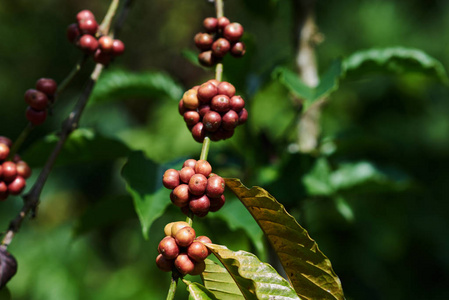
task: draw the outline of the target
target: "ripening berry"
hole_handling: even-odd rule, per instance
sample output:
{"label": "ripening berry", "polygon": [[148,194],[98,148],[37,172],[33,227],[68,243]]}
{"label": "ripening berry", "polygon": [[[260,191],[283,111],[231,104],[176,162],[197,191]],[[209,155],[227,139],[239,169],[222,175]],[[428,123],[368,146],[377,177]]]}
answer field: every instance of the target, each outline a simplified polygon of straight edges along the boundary
{"label": "ripening berry", "polygon": [[175,259],[179,254],[180,250],[174,238],[170,236],[166,236],[166,237],[162,239],[158,246],[158,252],[163,255],[166,259]]}
{"label": "ripening berry", "polygon": [[216,32],[218,29],[218,21],[216,18],[212,17],[209,17],[205,19],[204,18],[203,25],[207,32],[212,33]]}
{"label": "ripening berry", "polygon": [[242,25],[238,23],[231,23],[224,28],[223,32],[223,36],[230,42],[236,42],[243,36],[244,30]]}
{"label": "ripening berry", "polygon": [[186,226],[182,228],[175,234],[174,239],[175,239],[178,246],[182,247],[186,247],[190,246],[193,242],[196,236],[195,230],[191,227],[190,226]]}
{"label": "ripening berry", "polygon": [[94,35],[96,34],[98,29],[98,25],[95,19],[89,18],[85,19],[83,19],[78,22],[78,26],[81,33],[86,34]]}
{"label": "ripening berry", "polygon": [[174,265],[174,260],[169,260],[165,258],[162,254],[159,254],[156,259],[156,264],[159,269],[165,272],[171,272]]}
{"label": "ripening berry", "polygon": [[33,89],[28,89],[25,93],[24,97],[26,102],[29,106],[35,110],[40,111],[44,110],[47,108],[49,100],[46,94],[40,91]]}
{"label": "ripening berry", "polygon": [[31,175],[31,169],[25,161],[18,161],[16,164],[17,175],[22,177],[26,179],[30,177]]}
{"label": "ripening berry", "polygon": [[192,198],[189,202],[189,208],[192,213],[199,217],[203,217],[207,215],[210,210],[210,202],[209,198],[205,195],[201,195],[203,196],[192,197]]}
{"label": "ripening berry", "polygon": [[230,108],[230,99],[228,96],[224,95],[218,95],[214,97],[213,97],[211,101],[211,109],[218,112],[227,112]]}
{"label": "ripening berry", "polygon": [[197,91],[193,89],[190,89],[184,93],[182,100],[183,100],[183,106],[187,109],[196,110],[199,106],[199,101],[197,95]]}
{"label": "ripening berry", "polygon": [[109,36],[103,36],[99,38],[98,43],[99,41],[99,46],[102,51],[106,53],[108,53],[112,52],[113,44],[114,39]]}
{"label": "ripening berry", "polygon": [[47,114],[46,110],[38,111],[29,106],[28,106],[26,110],[26,117],[28,120],[28,121],[34,125],[38,125],[42,124],[45,120],[47,116]]}
{"label": "ripening berry", "polygon": [[183,114],[184,119],[185,123],[189,126],[192,126],[196,124],[200,121],[200,116],[198,112],[196,111],[188,111]]}
{"label": "ripening berry", "polygon": [[214,41],[213,36],[209,34],[205,33],[199,33],[195,35],[194,40],[195,44],[197,48],[203,51],[210,50]]}
{"label": "ripening berry", "polygon": [[212,212],[215,212],[222,208],[225,203],[225,196],[223,195],[219,196],[221,197],[213,198],[209,198],[210,202],[210,209],[208,209]]}
{"label": "ripening berry", "polygon": [[227,39],[223,38],[219,38],[213,43],[211,48],[212,50],[213,55],[216,57],[222,58],[223,57],[229,52],[231,48],[231,44],[230,43]]}
{"label": "ripening berry", "polygon": [[218,94],[227,96],[230,98],[234,96],[236,91],[235,87],[233,85],[228,82],[221,82],[218,86]]}
{"label": "ripening berry", "polygon": [[246,122],[248,117],[248,113],[246,109],[244,108],[239,112],[238,116],[239,114],[239,125],[244,123]]}
{"label": "ripening berry", "polygon": [[219,62],[219,58],[218,58],[213,55],[211,50],[209,50],[207,51],[201,52],[198,56],[198,60],[201,65],[206,67],[210,67],[214,65]]}
{"label": "ripening berry", "polygon": [[194,169],[197,162],[195,159],[188,159],[183,163],[183,167],[192,167],[190,168]]}
{"label": "ripening berry", "polygon": [[224,193],[225,187],[225,182],[223,178],[219,176],[213,176],[208,178],[208,181],[206,191],[206,195],[210,198],[215,198],[219,197]]}
{"label": "ripening berry", "polygon": [[11,182],[16,178],[17,174],[17,170],[15,162],[7,161],[2,163],[2,177],[5,182]]}
{"label": "ripening berry", "polygon": [[228,130],[233,130],[239,123],[239,116],[235,111],[231,110],[230,110],[224,114],[222,118],[222,122],[221,125],[223,129]]}
{"label": "ripening berry", "polygon": [[177,170],[173,169],[169,169],[165,171],[162,181],[164,186],[165,187],[169,189],[173,189],[179,185],[180,184],[179,173]]}
{"label": "ripening berry", "polygon": [[210,82],[206,82],[201,85],[198,90],[198,98],[201,103],[205,104],[210,102],[213,97],[217,95],[218,91],[218,90],[217,86]]}
{"label": "ripening berry", "polygon": [[185,115],[183,114],[188,110],[184,107],[184,103],[182,99],[179,102],[178,107],[178,111],[181,116]]}
{"label": "ripening berry", "polygon": [[194,263],[192,261],[188,256],[187,254],[183,253],[182,253],[175,259],[174,264],[178,271],[183,275],[185,275],[193,271],[195,267]]}
{"label": "ripening berry", "polygon": [[20,176],[16,176],[14,180],[8,184],[8,190],[10,194],[15,195],[19,195],[23,190],[25,188],[26,182],[24,178]]}
{"label": "ripening berry", "polygon": [[164,228],[164,232],[166,236],[171,236],[171,228],[175,222],[171,222],[167,224],[166,224]]}
{"label": "ripening berry", "polygon": [[8,156],[10,152],[10,149],[6,144],[0,143],[0,161],[5,160]]}
{"label": "ripening berry", "polygon": [[206,236],[199,236],[194,240],[197,241],[204,243],[202,244],[207,244],[207,243],[211,244],[213,242]]}
{"label": "ripening berry", "polygon": [[241,96],[234,96],[230,98],[230,109],[233,110],[238,113],[244,108],[245,104],[245,102]]}
{"label": "ripening berry", "polygon": [[186,227],[190,227],[190,225],[186,222],[182,221],[178,221],[173,224],[171,230],[171,236],[174,237],[175,237],[178,232],[183,228]]}
{"label": "ripening berry", "polygon": [[194,241],[187,249],[187,253],[188,255],[193,261],[198,262],[204,261],[207,258],[208,254],[208,250],[206,246],[202,243],[197,241]]}
{"label": "ripening berry", "polygon": [[221,119],[222,119],[221,115],[217,112],[213,111],[209,111],[204,115],[203,120],[204,127],[205,127],[207,131],[212,132],[217,131],[221,124]]}
{"label": "ripening berry", "polygon": [[125,50],[125,46],[123,42],[121,40],[115,39],[114,38],[112,45],[112,55],[115,56],[119,56],[123,54]]}
{"label": "ripening berry", "polygon": [[223,30],[226,26],[230,24],[230,22],[228,18],[224,17],[221,17],[217,19],[218,27],[219,29]]}
{"label": "ripening berry", "polygon": [[81,34],[77,23],[73,23],[69,25],[66,32],[67,39],[72,43],[75,43],[77,39]]}
{"label": "ripening berry", "polygon": [[79,46],[84,52],[92,54],[96,51],[98,47],[98,43],[97,39],[93,36],[88,34],[83,34],[85,35],[82,35],[79,41]]}
{"label": "ripening berry", "polygon": [[180,179],[181,181],[187,184],[188,184],[192,176],[195,175],[195,171],[193,168],[189,167],[184,167],[179,171]]}
{"label": "ripening berry", "polygon": [[207,177],[202,174],[195,174],[190,178],[188,186],[189,186],[189,192],[193,195],[199,196],[204,194],[206,190],[207,184]]}
{"label": "ripening berry", "polygon": [[220,83],[218,80],[215,79],[211,79],[206,82],[214,84],[217,88]]}
{"label": "ripening berry", "polygon": [[198,111],[201,117],[204,117],[210,110],[210,105],[206,104],[203,104],[198,107]]}
{"label": "ripening berry", "polygon": [[198,160],[194,169],[196,174],[201,174],[205,176],[206,178],[211,174],[212,170],[212,168],[209,162],[205,160]]}
{"label": "ripening berry", "polygon": [[47,95],[48,96],[54,96],[57,90],[57,85],[56,81],[50,78],[40,78],[36,83],[36,89],[41,92]]}
{"label": "ripening berry", "polygon": [[8,138],[4,136],[0,136],[0,143],[3,144],[7,145],[10,149],[12,147],[12,143],[11,139]]}
{"label": "ripening berry", "polygon": [[76,17],[78,22],[79,22],[84,19],[95,19],[95,17],[93,13],[89,10],[83,10],[79,12]]}
{"label": "ripening berry", "polygon": [[244,43],[242,42],[238,42],[234,44],[231,47],[230,53],[233,57],[237,57],[238,58],[244,56],[244,55],[246,52],[246,48]]}
{"label": "ripening berry", "polygon": [[205,262],[203,261],[199,262],[194,262],[194,269],[190,272],[187,274],[191,275],[196,276],[194,275],[199,275],[203,273],[206,267]]}
{"label": "ripening berry", "polygon": [[181,207],[187,206],[190,199],[189,188],[187,184],[181,184],[176,187],[173,190],[170,195],[170,199],[172,203],[176,206]]}
{"label": "ripening berry", "polygon": [[202,144],[206,135],[206,131],[203,123],[201,122],[200,122],[195,125],[194,126],[191,131],[193,136],[194,140]]}

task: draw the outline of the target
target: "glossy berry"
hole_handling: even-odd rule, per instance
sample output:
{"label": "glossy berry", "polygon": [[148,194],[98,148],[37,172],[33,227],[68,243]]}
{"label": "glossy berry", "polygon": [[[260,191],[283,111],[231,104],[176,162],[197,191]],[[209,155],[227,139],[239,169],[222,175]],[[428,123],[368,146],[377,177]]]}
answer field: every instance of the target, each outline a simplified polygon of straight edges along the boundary
{"label": "glossy berry", "polygon": [[170,260],[165,258],[162,254],[159,254],[156,259],[156,264],[159,269],[165,272],[169,272],[172,271],[174,264],[174,260]]}
{"label": "glossy berry", "polygon": [[98,43],[99,41],[99,46],[102,51],[106,53],[111,53],[113,48],[113,43],[114,39],[109,36],[103,36],[99,38]]}
{"label": "glossy berry", "polygon": [[2,177],[5,182],[11,182],[16,178],[17,174],[17,170],[15,162],[7,161],[2,164]]}
{"label": "glossy berry", "polygon": [[176,206],[181,207],[187,206],[190,199],[189,188],[187,184],[181,184],[176,187],[173,190],[170,195],[170,199],[172,203]]}
{"label": "glossy berry", "polygon": [[230,43],[227,39],[223,38],[219,38],[219,39],[215,41],[212,45],[212,52],[215,57],[219,57],[219,58],[223,57],[229,52],[231,48],[231,44]]}
{"label": "glossy berry", "polygon": [[93,13],[89,10],[83,10],[79,12],[76,17],[78,22],[79,22],[84,19],[95,19],[95,17]]}
{"label": "glossy berry", "polygon": [[48,105],[49,101],[47,95],[44,93],[40,91],[34,89],[30,89],[25,92],[25,102],[32,108],[38,111],[41,111],[46,109]]}
{"label": "glossy berry", "polygon": [[234,96],[230,98],[230,109],[233,110],[238,113],[239,112],[244,108],[245,104],[245,102],[241,96]]}
{"label": "glossy berry", "polygon": [[26,182],[24,178],[20,176],[17,176],[13,181],[8,184],[8,190],[10,194],[15,195],[19,195],[23,190],[25,188]]}
{"label": "glossy berry", "polygon": [[239,112],[238,116],[239,114],[239,125],[244,123],[246,122],[248,117],[248,113],[246,109],[244,108]]}
{"label": "glossy berry", "polygon": [[211,174],[212,170],[212,168],[209,162],[205,160],[198,160],[196,165],[195,168],[195,173],[197,174],[201,174],[207,177]]}
{"label": "glossy berry", "polygon": [[222,208],[225,203],[225,196],[223,195],[219,196],[221,197],[213,198],[209,198],[210,202],[210,209],[209,207],[210,212],[215,212]]}
{"label": "glossy berry", "polygon": [[183,163],[183,167],[192,167],[190,168],[194,169],[197,162],[195,159],[188,159]]}
{"label": "glossy berry", "polygon": [[236,42],[243,36],[244,30],[242,25],[238,23],[231,23],[224,28],[223,33],[224,38],[231,42]]}
{"label": "glossy berry", "polygon": [[93,36],[88,34],[84,34],[80,39],[79,41],[79,45],[82,50],[87,53],[93,54],[96,50],[98,47],[98,43],[97,39]]}
{"label": "glossy berry", "polygon": [[246,52],[246,48],[244,43],[242,42],[237,42],[231,46],[230,53],[233,56],[238,58],[244,56],[244,55]]}
{"label": "glossy berry", "polygon": [[183,114],[188,110],[184,107],[184,103],[182,99],[181,99],[178,104],[178,111],[181,116],[185,115]]}
{"label": "glossy berry", "polygon": [[201,117],[204,117],[211,109],[210,110],[210,105],[206,104],[205,104],[198,106],[198,111]]}
{"label": "glossy berry", "polygon": [[179,254],[180,250],[174,238],[170,236],[166,236],[164,239],[162,239],[158,246],[158,252],[163,255],[166,259],[175,259]]}
{"label": "glossy berry", "polygon": [[164,187],[168,188],[169,189],[173,189],[179,185],[180,183],[179,173],[177,170],[173,169],[170,169],[166,170],[163,176],[163,180],[162,180]]}
{"label": "glossy berry", "polygon": [[189,208],[191,212],[197,216],[202,217],[206,216],[210,210],[210,200],[206,195],[202,195],[202,196],[193,197],[189,202]]}
{"label": "glossy berry", "polygon": [[196,276],[194,275],[199,275],[203,273],[206,267],[205,262],[203,261],[199,262],[194,262],[194,269],[190,272],[187,274],[191,275]]}
{"label": "glossy berry", "polygon": [[218,87],[210,82],[206,82],[199,87],[198,92],[198,98],[201,103],[209,103],[213,97],[217,95],[218,91]]}
{"label": "glossy berry", "polygon": [[222,123],[221,125],[223,129],[228,130],[233,130],[239,123],[239,116],[235,111],[231,110],[230,110],[224,114],[222,118]]}
{"label": "glossy berry", "polygon": [[95,35],[96,34],[98,29],[98,25],[95,19],[89,18],[85,18],[87,19],[83,19],[78,22],[78,26],[80,31],[85,34]]}
{"label": "glossy berry", "polygon": [[206,67],[209,67],[214,65],[219,62],[219,59],[213,55],[211,50],[207,51],[205,51],[199,54],[198,56],[198,60],[200,64]]}
{"label": "glossy berry", "polygon": [[184,93],[182,100],[183,100],[183,105],[186,109],[195,110],[198,108],[200,103],[199,102],[197,95],[197,91],[193,89],[190,89]]}
{"label": "glossy berry", "polygon": [[28,106],[26,110],[26,117],[28,120],[28,121],[34,125],[38,125],[42,124],[45,120],[47,116],[47,114],[46,110],[38,111],[29,106]]}
{"label": "glossy berry", "polygon": [[221,119],[222,119],[220,114],[214,111],[210,111],[204,115],[203,119],[203,123],[207,131],[212,132],[217,131],[221,124]]}
{"label": "glossy berry", "polygon": [[190,178],[188,186],[189,186],[189,192],[193,195],[199,196],[204,194],[206,190],[207,184],[207,178],[202,174],[195,174]]}
{"label": "glossy berry", "polygon": [[219,112],[227,112],[230,108],[230,99],[228,96],[224,95],[216,95],[211,101],[211,109],[216,111]]}
{"label": "glossy berry", "polygon": [[230,98],[234,96],[236,91],[235,87],[233,85],[228,82],[221,82],[218,86],[218,94],[227,96]]}
{"label": "glossy berry", "polygon": [[6,144],[0,143],[0,161],[3,160],[5,160],[8,156],[10,152],[10,149]]}
{"label": "glossy berry", "polygon": [[225,182],[223,178],[219,176],[213,176],[208,178],[208,181],[206,191],[206,195],[211,198],[215,198],[219,197],[224,193],[225,187]]}
{"label": "glossy berry", "polygon": [[192,261],[188,256],[187,254],[183,253],[182,253],[175,259],[174,264],[177,270],[183,275],[185,275],[193,271],[195,267],[194,263]]}
{"label": "glossy berry", "polygon": [[196,111],[188,111],[183,114],[184,119],[185,123],[189,126],[192,126],[196,124],[200,121],[200,116],[198,112]]}
{"label": "glossy berry", "polygon": [[212,241],[206,236],[199,236],[194,240],[197,241],[201,242],[205,244],[210,243],[211,245]]}
{"label": "glossy berry", "polygon": [[196,262],[200,262],[205,260],[207,258],[208,254],[208,250],[206,246],[202,243],[197,241],[196,242],[194,241],[187,249],[187,253],[189,257],[190,258]]}
{"label": "glossy berry", "polygon": [[191,227],[189,226],[185,226],[176,233],[174,237],[178,246],[182,247],[186,247],[190,246],[193,242],[196,236],[195,230]]}
{"label": "glossy berry", "polygon": [[0,136],[0,144],[4,144],[6,145],[10,148],[12,147],[12,143],[11,139],[8,138],[4,136]]}
{"label": "glossy berry", "polygon": [[194,140],[200,143],[202,143],[203,142],[206,135],[206,131],[203,123],[202,122],[198,122],[191,130]]}
{"label": "glossy berry", "polygon": [[73,23],[69,25],[66,32],[67,39],[72,43],[75,43],[77,39],[81,34],[77,23]]}
{"label": "glossy berry", "polygon": [[171,236],[174,237],[175,237],[178,232],[183,228],[188,227],[190,227],[189,224],[183,221],[179,221],[174,223],[171,228]]}
{"label": "glossy berry", "polygon": [[217,80],[215,79],[211,79],[206,82],[211,83],[218,87],[218,85],[221,83]]}
{"label": "glossy berry", "polygon": [[32,172],[31,169],[26,162],[22,161],[18,161],[16,164],[17,175],[22,177],[26,179],[30,177]]}
{"label": "glossy berry", "polygon": [[205,33],[199,33],[195,35],[194,40],[195,44],[197,48],[203,51],[210,50],[214,41],[213,36],[209,34]]}
{"label": "glossy berry", "polygon": [[188,167],[183,167],[179,172],[180,177],[181,181],[187,184],[188,184],[192,176],[195,175],[195,171],[194,168]]}
{"label": "glossy berry", "polygon": [[203,25],[207,32],[212,33],[217,31],[218,29],[218,20],[215,18],[213,17],[209,17],[205,19],[204,18]]}
{"label": "glossy berry", "polygon": [[125,50],[125,46],[123,42],[121,40],[115,39],[114,38],[112,45],[112,55],[115,56],[119,56],[123,54]]}
{"label": "glossy berry", "polygon": [[41,92],[47,95],[48,96],[53,96],[56,92],[57,89],[57,85],[56,81],[50,78],[40,78],[36,83],[36,89]]}
{"label": "glossy berry", "polygon": [[217,19],[218,27],[219,29],[223,30],[226,26],[230,24],[230,22],[228,18],[224,17],[221,17]]}

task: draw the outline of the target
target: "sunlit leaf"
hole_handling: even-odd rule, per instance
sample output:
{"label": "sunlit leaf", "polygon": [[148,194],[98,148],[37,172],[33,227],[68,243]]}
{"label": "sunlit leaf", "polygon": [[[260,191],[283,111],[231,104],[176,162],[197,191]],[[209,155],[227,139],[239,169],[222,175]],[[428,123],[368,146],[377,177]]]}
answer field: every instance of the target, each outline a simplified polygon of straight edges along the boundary
{"label": "sunlit leaf", "polygon": [[159,166],[159,165],[145,157],[142,152],[133,152],[122,170],[122,175],[126,182],[126,186],[127,190],[133,198],[135,208],[141,224],[144,237],[147,238],[149,230],[154,220],[161,216],[166,208],[171,203],[169,197],[170,191],[162,186],[162,171]]}
{"label": "sunlit leaf", "polygon": [[279,275],[273,267],[266,263],[261,262],[254,254],[243,251],[232,251],[222,245],[206,244],[206,245],[225,267],[239,288],[245,299],[300,299],[293,288],[283,277]]}
{"label": "sunlit leaf", "polygon": [[206,288],[214,294],[217,299],[224,300],[236,300],[245,299],[242,294],[240,290],[234,280],[225,268],[224,268],[210,259],[205,260],[206,265],[206,269],[201,275],[203,281]]}
{"label": "sunlit leaf", "polygon": [[326,195],[328,196],[333,194],[334,190],[331,184],[330,179],[331,169],[326,159],[324,158],[319,158],[315,163],[315,164],[310,172],[303,177],[303,182],[307,191],[309,195]]}
{"label": "sunlit leaf", "polygon": [[226,179],[226,184],[242,202],[252,215],[262,229],[277,254],[292,285],[300,297],[306,299],[344,299],[343,292],[340,280],[333,270],[330,261],[319,249],[317,244],[308,234],[275,198],[265,190],[259,187],[247,188],[237,179]]}
{"label": "sunlit leaf", "polygon": [[200,284],[198,283],[191,282],[187,280],[183,279],[183,281],[187,286],[187,290],[189,291],[190,295],[191,298],[197,300],[217,300],[217,298],[206,288]]}

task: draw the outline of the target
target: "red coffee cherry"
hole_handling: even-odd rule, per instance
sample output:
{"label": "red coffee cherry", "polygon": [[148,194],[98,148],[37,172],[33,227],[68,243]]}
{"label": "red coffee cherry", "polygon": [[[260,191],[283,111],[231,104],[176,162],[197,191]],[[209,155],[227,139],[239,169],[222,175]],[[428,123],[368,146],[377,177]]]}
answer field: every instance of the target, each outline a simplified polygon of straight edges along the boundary
{"label": "red coffee cherry", "polygon": [[202,144],[206,135],[206,131],[203,123],[201,122],[200,122],[195,125],[194,126],[191,131],[193,136],[194,140]]}
{"label": "red coffee cherry", "polygon": [[19,195],[23,190],[25,188],[26,182],[24,178],[20,176],[17,176],[13,181],[8,184],[8,190],[10,194],[15,195]]}
{"label": "red coffee cherry", "polygon": [[162,239],[158,246],[158,252],[163,255],[166,259],[175,259],[179,254],[180,250],[174,238],[170,236],[166,236],[166,237]]}
{"label": "red coffee cherry", "polygon": [[210,202],[210,209],[208,209],[212,212],[215,212],[222,208],[225,203],[225,196],[223,195],[219,196],[221,197],[213,198],[209,198]]}
{"label": "red coffee cherry", "polygon": [[245,102],[241,96],[234,96],[230,98],[230,109],[233,110],[238,113],[244,108],[245,104]]}
{"label": "red coffee cherry", "polygon": [[112,52],[113,47],[113,43],[114,39],[109,36],[103,36],[99,38],[98,43],[99,41],[99,46],[102,51],[106,53],[108,53]]}
{"label": "red coffee cherry", "polygon": [[[212,241],[206,236],[200,236],[195,239],[195,241],[196,241],[200,242],[204,244],[208,244],[206,243],[212,244]],[[211,252],[208,248],[208,255],[212,254],[211,253]]]}
{"label": "red coffee cherry", "polygon": [[198,262],[204,261],[207,258],[208,254],[208,249],[203,243],[196,241],[194,241],[187,249],[187,253],[188,255],[193,261]]}
{"label": "red coffee cherry", "polygon": [[234,96],[236,91],[235,87],[233,85],[228,82],[221,82],[218,86],[218,94],[227,96],[230,98]]}
{"label": "red coffee cherry", "polygon": [[193,168],[189,167],[183,167],[179,172],[180,177],[181,181],[187,184],[188,184],[192,176],[195,175],[195,171]]}
{"label": "red coffee cherry", "polygon": [[41,92],[47,95],[48,96],[54,96],[57,90],[57,85],[56,81],[50,78],[40,78],[36,83],[36,89]]}
{"label": "red coffee cherry", "polygon": [[189,208],[192,213],[199,217],[203,217],[207,215],[210,209],[210,202],[209,198],[205,195],[193,197],[192,198],[189,203]]}
{"label": "red coffee cherry", "polygon": [[200,121],[200,116],[198,112],[196,111],[188,111],[183,114],[184,119],[185,123],[189,126],[192,126],[196,124]]}
{"label": "red coffee cherry", "polygon": [[26,162],[22,161],[18,161],[16,164],[17,175],[22,177],[26,179],[30,177],[32,172],[31,169]]}
{"label": "red coffee cherry", "polygon": [[209,34],[205,33],[199,33],[195,35],[194,40],[195,44],[197,48],[203,51],[210,50],[214,41],[213,36]]}
{"label": "red coffee cherry", "polygon": [[183,107],[187,108],[185,109],[196,110],[199,106],[199,100],[197,96],[197,91],[193,89],[190,89],[184,93],[182,100],[183,100]]}
{"label": "red coffee cherry", "polygon": [[198,90],[198,98],[201,103],[206,104],[204,103],[209,103],[213,97],[217,95],[218,90],[217,86],[216,86],[210,82],[206,82],[201,85]]}
{"label": "red coffee cherry", "polygon": [[34,125],[38,125],[42,124],[45,120],[47,116],[47,114],[46,110],[38,111],[29,106],[28,105],[26,112],[26,117],[30,123],[31,123]]}
{"label": "red coffee cherry", "polygon": [[224,194],[225,186],[225,182],[223,178],[219,176],[213,176],[208,178],[208,181],[206,191],[206,195],[210,198],[215,198],[219,197]]}
{"label": "red coffee cherry", "polygon": [[185,115],[183,114],[188,110],[184,107],[184,103],[182,99],[179,102],[178,107],[178,111],[181,116]]}
{"label": "red coffee cherry", "polygon": [[81,34],[77,23],[73,23],[69,25],[66,32],[67,38],[71,43],[75,43],[77,39]]}
{"label": "red coffee cherry", "polygon": [[188,159],[183,163],[183,167],[189,167],[193,169],[194,169],[197,162],[195,159]]}
{"label": "red coffee cherry", "polygon": [[207,131],[212,132],[217,131],[221,124],[221,119],[222,119],[221,115],[217,112],[213,111],[209,111],[204,115],[203,120],[204,127],[205,127]]}
{"label": "red coffee cherry", "polygon": [[222,58],[223,57],[229,52],[231,48],[231,44],[230,43],[227,39],[223,38],[218,38],[212,45],[212,54],[216,57]]}
{"label": "red coffee cherry", "polygon": [[166,170],[163,176],[163,180],[162,180],[164,187],[165,187],[169,189],[173,189],[179,185],[180,184],[179,173],[177,170],[173,169],[170,169]]}
{"label": "red coffee cherry", "polygon": [[203,25],[207,32],[212,33],[216,32],[218,29],[218,21],[216,18],[212,17],[209,17],[205,19],[204,18]]}
{"label": "red coffee cherry", "polygon": [[181,247],[186,247],[190,246],[193,242],[196,236],[195,230],[191,227],[190,226],[186,226],[181,229],[176,233],[174,238],[175,238],[177,245]]}
{"label": "red coffee cherry", "polygon": [[79,22],[84,19],[95,19],[95,17],[93,13],[89,10],[83,10],[79,12],[76,17],[78,22]]}
{"label": "red coffee cherry", "polygon": [[247,121],[248,115],[248,113],[246,109],[244,108],[238,113],[239,117],[239,125],[242,124],[243,124]]}
{"label": "red coffee cherry", "polygon": [[217,19],[218,27],[219,29],[223,30],[226,26],[230,24],[230,22],[228,18],[224,17],[221,17]]}
{"label": "red coffee cherry", "polygon": [[206,104],[204,104],[199,106],[198,111],[201,117],[204,117],[206,113],[210,111],[211,109],[210,110],[210,105]]}
{"label": "red coffee cherry", "polygon": [[102,49],[97,49],[95,52],[94,57],[94,61],[97,63],[99,63],[106,66],[107,65],[111,62],[112,58],[112,54],[104,52]]}
{"label": "red coffee cherry", "polygon": [[2,164],[2,170],[3,174],[2,176],[4,181],[8,183],[13,181],[16,178],[17,174],[17,170],[15,162],[7,161]]}
{"label": "red coffee cherry", "polygon": [[222,123],[221,125],[223,129],[228,130],[232,130],[239,125],[239,116],[235,111],[231,110],[230,110],[224,114],[222,118]]}
{"label": "red coffee cherry", "polygon": [[183,275],[185,275],[192,272],[195,268],[195,266],[191,259],[189,258],[187,254],[183,253],[182,253],[175,259],[174,264],[177,270]]}
{"label": "red coffee cherry", "polygon": [[7,145],[10,149],[12,147],[12,143],[11,139],[8,138],[4,136],[0,136],[0,143],[3,144]]}
{"label": "red coffee cherry", "polygon": [[206,82],[211,83],[218,87],[218,85],[221,83],[217,80],[215,79],[211,79]]}
{"label": "red coffee cherry", "polygon": [[205,193],[207,185],[207,177],[202,174],[195,174],[190,178],[188,186],[189,186],[189,192],[193,195],[198,195],[196,196],[202,195]]}
{"label": "red coffee cherry", "polygon": [[236,42],[243,36],[244,30],[242,25],[238,23],[231,23],[225,27],[223,31],[223,35],[228,41],[232,42]]}
{"label": "red coffee cherry", "polygon": [[187,274],[191,275],[196,276],[194,275],[199,275],[203,273],[206,267],[205,262],[203,261],[199,262],[194,262],[194,269],[190,272]]}
{"label": "red coffee cherry", "polygon": [[25,101],[29,106],[38,111],[41,111],[46,109],[48,105],[49,100],[46,94],[40,91],[33,89],[28,89],[24,95]]}
{"label": "red coffee cherry", "polygon": [[159,254],[156,259],[156,264],[159,269],[165,272],[171,272],[173,268],[174,264],[174,260],[169,260],[165,258],[162,254]]}
{"label": "red coffee cherry", "polygon": [[5,160],[8,156],[10,152],[10,149],[6,144],[0,143],[0,161]]}
{"label": "red coffee cherry", "polygon": [[201,65],[206,67],[210,67],[214,65],[220,61],[219,58],[218,58],[213,55],[211,50],[207,51],[205,51],[199,54],[198,56],[198,60]]}
{"label": "red coffee cherry", "polygon": [[224,95],[216,95],[211,101],[211,109],[216,111],[219,112],[227,112],[230,108],[230,99],[228,96]]}
{"label": "red coffee cherry", "polygon": [[5,182],[1,181],[0,182],[0,201],[6,200],[9,195],[8,187],[7,186]]}
{"label": "red coffee cherry", "polygon": [[209,162],[205,160],[198,160],[196,165],[195,168],[195,173],[204,175],[206,178],[211,174],[212,168]]}
{"label": "red coffee cherry", "polygon": [[96,50],[98,47],[98,43],[97,39],[93,36],[88,34],[83,34],[85,35],[82,35],[79,41],[79,45],[82,50],[87,53],[93,54]]}
{"label": "red coffee cherry", "polygon": [[91,18],[86,18],[88,19],[83,19],[78,22],[78,26],[80,31],[85,34],[95,35],[96,34],[98,29],[98,25],[95,19]]}
{"label": "red coffee cherry", "polygon": [[125,46],[123,42],[121,40],[115,39],[114,38],[112,45],[112,55],[114,56],[118,56],[123,54],[125,50]]}
{"label": "red coffee cherry", "polygon": [[190,196],[188,184],[180,184],[180,185],[174,188],[170,195],[170,199],[173,204],[178,207],[182,207],[187,206],[190,199]]}
{"label": "red coffee cherry", "polygon": [[244,43],[242,42],[236,42],[238,43],[234,43],[231,47],[230,52],[233,57],[235,57],[239,58],[243,56],[246,52],[246,48]]}

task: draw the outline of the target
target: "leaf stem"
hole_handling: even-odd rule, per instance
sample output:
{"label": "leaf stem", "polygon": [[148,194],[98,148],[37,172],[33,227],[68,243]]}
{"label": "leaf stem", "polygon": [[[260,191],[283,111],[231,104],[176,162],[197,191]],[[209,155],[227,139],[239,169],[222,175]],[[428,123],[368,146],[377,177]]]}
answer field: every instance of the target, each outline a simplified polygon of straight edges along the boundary
{"label": "leaf stem", "polygon": [[79,72],[86,61],[88,57],[87,55],[83,55],[83,56],[77,63],[71,71],[67,76],[59,85],[56,92],[56,97],[60,96],[60,95],[67,87],[76,75]]}
{"label": "leaf stem", "polygon": [[179,278],[175,272],[172,272],[171,283],[169,289],[168,294],[166,299],[169,300],[173,300],[175,295],[176,290],[178,281]]}

